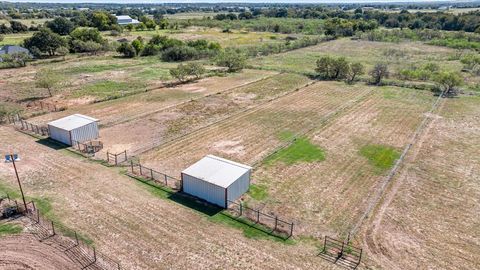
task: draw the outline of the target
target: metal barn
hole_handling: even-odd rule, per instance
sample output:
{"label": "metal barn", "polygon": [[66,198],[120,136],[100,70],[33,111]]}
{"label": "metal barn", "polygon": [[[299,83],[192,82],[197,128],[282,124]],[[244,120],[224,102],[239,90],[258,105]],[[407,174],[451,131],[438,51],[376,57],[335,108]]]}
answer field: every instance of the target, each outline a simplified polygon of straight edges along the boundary
{"label": "metal barn", "polygon": [[98,120],[94,118],[80,114],[74,114],[48,123],[48,127],[51,138],[55,140],[71,146],[76,142],[81,142],[88,141],[93,139],[97,139],[99,136],[98,123],[97,125]]}
{"label": "metal barn", "polygon": [[228,201],[235,201],[243,194],[248,191],[250,183],[250,179],[252,167],[238,163],[212,155],[208,155],[203,158],[183,171],[181,174],[183,184],[182,188],[184,192],[192,195],[224,208],[228,207]]}

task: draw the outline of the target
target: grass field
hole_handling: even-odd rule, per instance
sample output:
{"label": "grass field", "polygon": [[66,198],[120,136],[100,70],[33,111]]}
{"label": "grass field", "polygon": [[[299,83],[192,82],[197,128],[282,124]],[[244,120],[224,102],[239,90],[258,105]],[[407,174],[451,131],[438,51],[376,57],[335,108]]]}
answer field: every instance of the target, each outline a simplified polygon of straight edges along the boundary
{"label": "grass field", "polygon": [[132,32],[125,31],[121,36],[115,37],[110,37],[107,32],[103,35],[111,40],[117,40],[121,38],[126,38],[129,40],[133,40],[139,36],[143,37],[147,40],[156,35],[165,35],[169,37],[187,41],[189,40],[204,39],[217,42],[223,47],[234,47],[247,46],[285,42],[286,34],[263,32],[259,32],[240,30],[233,30],[229,33],[222,32],[223,29],[218,28],[196,27],[189,27],[178,30],[163,30],[141,31],[130,31]]}
{"label": "grass field", "polygon": [[[249,63],[253,66],[267,69],[291,72],[297,72],[310,75],[315,73],[316,58],[327,55],[340,57],[345,56],[349,62],[362,62],[368,71],[375,63],[382,62],[388,63],[392,72],[398,71],[402,68],[406,68],[413,65],[419,65],[431,62],[436,63],[442,61],[442,69],[449,70],[459,70],[462,66],[459,61],[449,61],[449,59],[455,52],[455,50],[446,48],[424,45],[420,43],[409,42],[392,45],[387,43],[351,40],[347,39],[339,39],[314,46],[283,53],[257,58],[251,59]],[[425,55],[425,51],[430,52]]]}
{"label": "grass field", "polygon": [[[23,133],[15,132],[11,126],[0,126],[0,153],[14,151],[22,157],[17,165],[25,191],[46,216],[79,232],[82,238],[102,252],[120,261],[123,269],[342,269],[317,256],[325,235],[345,239],[349,231],[358,223],[406,147],[413,144],[380,200],[351,241],[364,250],[363,266],[367,269],[475,269],[480,267],[480,221],[478,217],[480,188],[479,130],[480,100],[476,92],[441,99],[437,111],[429,111],[437,97],[429,91],[389,86],[374,86],[359,82],[351,85],[343,82],[312,80],[316,59],[322,55],[345,56],[349,61],[364,63],[368,71],[376,62],[387,62],[393,75],[403,68],[437,62],[441,69],[459,71],[462,67],[455,50],[427,45],[418,42],[388,43],[339,39],[311,47],[247,60],[251,67],[241,72],[207,77],[197,81],[175,86],[166,86],[171,79],[168,70],[178,64],[161,62],[157,56],[126,59],[107,55],[59,58],[38,61],[22,69],[0,71],[0,102],[23,106],[29,98],[45,96],[45,92],[34,87],[34,74],[43,68],[52,68],[64,78],[62,84],[48,101],[68,108],[63,111],[38,115],[27,120],[40,124],[74,113],[81,113],[100,119],[100,138],[105,147],[95,158],[103,160],[106,151],[115,152],[127,151],[129,156],[146,166],[175,177],[183,170],[207,154],[213,154],[253,166],[250,190],[240,200],[246,205],[295,223],[294,236],[285,241],[266,233],[261,224],[236,219],[224,212],[158,186],[144,179],[133,179],[125,175],[127,168],[103,166],[101,162],[82,157],[49,141],[36,139]],[[285,35],[266,33],[221,33],[220,29],[191,28],[179,31],[158,31],[181,39],[204,38],[218,41],[224,46],[239,46],[284,41]],[[16,179],[10,163],[0,163],[0,193],[16,191]],[[156,31],[124,33],[125,37],[152,36]],[[0,233],[16,233],[18,228],[0,226]],[[415,132],[425,119],[428,125],[411,141]],[[468,77],[474,84],[479,78]],[[29,113],[39,113],[35,107]]]}
{"label": "grass field", "polygon": [[[480,267],[480,231],[478,214],[480,193],[480,160],[478,156],[480,141],[478,97],[464,97],[445,100],[436,115],[432,115],[432,123],[422,137],[396,179],[376,213],[372,216],[362,235],[365,239],[365,246],[373,265],[381,265],[385,268],[415,269],[427,265],[434,268],[451,269],[469,268],[474,269]],[[415,254],[415,259],[411,260],[406,254]]]}

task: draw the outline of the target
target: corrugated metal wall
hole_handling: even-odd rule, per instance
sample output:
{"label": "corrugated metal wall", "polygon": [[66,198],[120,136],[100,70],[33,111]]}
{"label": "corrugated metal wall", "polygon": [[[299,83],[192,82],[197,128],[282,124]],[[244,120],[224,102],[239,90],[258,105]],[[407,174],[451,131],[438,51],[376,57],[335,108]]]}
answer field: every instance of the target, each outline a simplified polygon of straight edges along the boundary
{"label": "corrugated metal wall", "polygon": [[243,194],[248,191],[250,184],[250,177],[251,171],[249,170],[248,172],[243,175],[234,182],[227,188],[228,192],[227,195],[227,199],[230,201],[234,201],[238,199]]}
{"label": "corrugated metal wall", "polygon": [[72,145],[70,141],[70,132],[53,126],[48,125],[50,136],[50,138],[68,145]]}
{"label": "corrugated metal wall", "polygon": [[200,179],[198,179],[189,175],[182,174],[183,184],[183,191],[188,194],[198,197],[221,207],[225,207],[225,189]]}
{"label": "corrugated metal wall", "polygon": [[[50,137],[53,139],[68,145],[72,145],[73,144],[71,140],[81,142],[99,138],[98,124],[95,122],[89,124],[75,129],[71,131],[64,130],[50,125],[48,126],[50,133]],[[71,132],[71,137],[69,136]]]}
{"label": "corrugated metal wall", "polygon": [[71,137],[73,141],[83,142],[88,140],[97,139],[99,136],[98,126],[96,122],[93,122],[89,124],[75,129],[71,131]]}

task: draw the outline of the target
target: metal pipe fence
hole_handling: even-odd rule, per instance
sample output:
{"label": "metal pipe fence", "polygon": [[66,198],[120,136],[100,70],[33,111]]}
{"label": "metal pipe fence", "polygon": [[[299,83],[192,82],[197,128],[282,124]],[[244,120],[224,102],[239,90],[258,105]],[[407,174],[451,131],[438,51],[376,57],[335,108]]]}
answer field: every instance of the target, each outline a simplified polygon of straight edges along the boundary
{"label": "metal pipe fence", "polygon": [[350,244],[349,240],[343,241],[327,236],[325,236],[324,241],[324,245],[322,250],[319,255],[328,260],[334,263],[340,264],[348,268],[355,269],[358,267],[361,261],[362,257],[363,250]]}
{"label": "metal pipe fence", "polygon": [[130,163],[130,172],[134,175],[140,176],[144,178],[149,179],[160,185],[165,186],[171,188],[175,190],[181,190],[182,186],[182,181],[179,179],[165,174],[144,166],[139,163],[135,164],[132,160]]}
{"label": "metal pipe fence", "polygon": [[256,224],[260,224],[272,229],[272,233],[273,232],[284,234],[289,238],[293,235],[294,223],[283,220],[274,215],[269,214],[262,212],[258,209],[254,209],[244,205],[243,204],[228,200],[228,210],[229,210],[235,213],[239,216],[243,216],[256,223]]}

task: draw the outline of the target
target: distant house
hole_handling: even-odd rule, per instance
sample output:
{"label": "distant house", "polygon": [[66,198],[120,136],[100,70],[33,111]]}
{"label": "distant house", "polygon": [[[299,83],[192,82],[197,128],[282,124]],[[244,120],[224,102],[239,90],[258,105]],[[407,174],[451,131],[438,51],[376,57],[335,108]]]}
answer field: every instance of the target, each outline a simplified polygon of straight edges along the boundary
{"label": "distant house", "polygon": [[120,25],[137,24],[141,23],[138,20],[134,19],[127,15],[119,15],[121,16],[116,16],[117,20],[117,23]]}
{"label": "distant house", "polygon": [[32,56],[28,49],[15,45],[3,45],[5,46],[0,46],[0,63],[2,60],[2,55],[9,54],[7,55],[11,55],[17,53],[25,53],[31,56]]}

